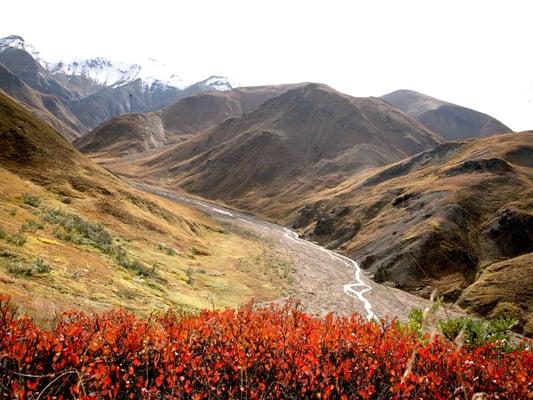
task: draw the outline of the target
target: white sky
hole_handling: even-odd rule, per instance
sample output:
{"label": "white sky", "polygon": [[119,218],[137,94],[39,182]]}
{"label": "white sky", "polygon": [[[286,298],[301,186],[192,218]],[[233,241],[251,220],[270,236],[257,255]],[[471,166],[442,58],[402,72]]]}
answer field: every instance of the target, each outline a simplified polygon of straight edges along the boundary
{"label": "white sky", "polygon": [[309,81],[326,83],[343,92],[356,96],[378,96],[400,88],[412,89],[493,115],[515,130],[533,129],[533,1],[481,1],[468,0],[375,1],[221,0],[82,1],[78,0],[60,1],[22,0],[2,2],[0,37],[17,33],[36,46],[46,58],[101,57],[127,61],[150,57],[175,66],[176,72],[186,78],[221,74],[242,85],[251,85]]}

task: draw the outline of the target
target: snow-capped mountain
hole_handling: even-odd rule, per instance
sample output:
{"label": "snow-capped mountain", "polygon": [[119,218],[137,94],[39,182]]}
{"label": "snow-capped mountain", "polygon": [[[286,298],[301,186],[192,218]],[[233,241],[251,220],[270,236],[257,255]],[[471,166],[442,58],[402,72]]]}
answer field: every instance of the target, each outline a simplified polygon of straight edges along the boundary
{"label": "snow-capped mountain", "polygon": [[178,74],[173,67],[152,58],[148,58],[134,63],[115,61],[100,57],[88,59],[76,58],[69,61],[62,60],[58,61],[45,60],[40,56],[40,52],[32,44],[28,43],[20,36],[11,35],[0,40],[0,52],[10,47],[24,50],[33,56],[39,64],[53,75],[61,75],[69,77],[82,77],[98,85],[108,87],[117,87],[140,79],[144,88],[150,89],[154,85],[159,88],[167,86],[182,90],[188,87],[199,83],[212,90],[228,90],[233,87],[227,78],[220,76],[213,76],[200,79],[186,79]]}
{"label": "snow-capped mountain", "polygon": [[222,91],[231,90],[234,86],[229,81],[226,77],[214,75],[199,83],[214,90],[218,91]]}
{"label": "snow-capped mountain", "polygon": [[[58,129],[70,140],[89,131],[108,119],[121,114],[156,111],[169,106],[181,98],[208,91],[222,91],[232,89],[232,84],[223,76],[197,76],[193,79],[187,79],[176,73],[175,69],[152,58],[148,58],[138,62],[119,62],[99,57],[88,59],[74,59],[70,61],[58,61],[41,56],[39,50],[19,36],[12,35],[0,39],[0,88],[16,99],[35,109],[41,114],[45,113],[59,127]],[[69,129],[63,129],[62,122]],[[35,99],[41,99],[37,104]]]}
{"label": "snow-capped mountain", "polygon": [[35,60],[39,62],[40,65],[46,69],[48,66],[46,61],[41,58],[40,53],[32,44],[26,43],[22,37],[15,35],[11,35],[0,39],[0,53],[1,53],[8,48],[15,48],[23,50],[33,56]]}
{"label": "snow-capped mountain", "polygon": [[139,63],[134,63],[130,64],[121,62],[117,62],[99,57],[92,59],[75,59],[69,62],[62,61],[51,64],[49,69],[52,74],[62,74],[70,76],[82,76],[100,85],[114,87],[122,85],[140,79],[144,85],[149,88],[154,84],[170,86],[181,89],[189,86],[195,82],[188,82],[172,71],[172,68],[151,58]]}

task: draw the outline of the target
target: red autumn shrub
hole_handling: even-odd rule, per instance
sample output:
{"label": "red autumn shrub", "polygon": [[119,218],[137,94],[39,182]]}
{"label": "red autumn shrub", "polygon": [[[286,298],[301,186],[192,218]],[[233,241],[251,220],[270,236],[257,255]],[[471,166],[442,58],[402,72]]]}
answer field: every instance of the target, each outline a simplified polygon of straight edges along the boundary
{"label": "red autumn shrub", "polygon": [[0,397],[23,399],[71,399],[343,399],[471,399],[475,393],[484,392],[487,398],[502,399],[532,399],[533,354],[526,350],[503,352],[491,344],[473,350],[457,349],[450,342],[438,339],[426,344],[420,342],[415,335],[398,328],[396,324],[367,322],[359,317],[316,319],[290,307],[254,310],[247,308],[236,311],[204,312],[195,317],[179,318],[172,312],[145,320],[119,309],[96,316],[77,313],[66,314],[52,331],[41,330],[25,317],[15,318],[8,307],[8,301],[6,297],[0,299]]}

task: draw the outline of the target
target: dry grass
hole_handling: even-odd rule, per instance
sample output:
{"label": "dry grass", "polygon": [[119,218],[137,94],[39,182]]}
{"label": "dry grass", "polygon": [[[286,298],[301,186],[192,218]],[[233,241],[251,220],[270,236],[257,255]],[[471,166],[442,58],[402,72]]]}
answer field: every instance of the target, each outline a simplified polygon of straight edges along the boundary
{"label": "dry grass", "polygon": [[[280,295],[282,288],[272,283],[260,264],[257,271],[242,272],[237,266],[244,260],[257,260],[266,248],[255,239],[224,232],[218,224],[195,210],[134,189],[112,174],[86,159],[49,127],[0,93],[0,293],[8,294],[24,310],[44,322],[62,310],[74,307],[97,312],[117,305],[144,314],[172,307],[193,311],[205,308],[237,307],[254,299],[273,299]],[[46,273],[36,273],[30,268],[22,268],[43,263],[52,266]],[[163,252],[157,248],[160,242],[171,249]],[[187,272],[193,270],[193,282],[188,283]],[[24,236],[24,242],[11,239]]]}
{"label": "dry grass", "polygon": [[[142,313],[174,307],[191,311],[207,308],[237,307],[254,299],[261,300],[277,298],[285,286],[283,280],[271,280],[270,260],[264,257],[266,250],[262,244],[251,239],[224,232],[210,220],[193,210],[148,196],[143,197],[182,224],[172,223],[125,200],[120,202],[121,207],[138,220],[148,220],[157,227],[157,231],[151,231],[142,226],[101,213],[93,198],[78,199],[74,204],[64,204],[58,196],[0,169],[0,209],[7,218],[2,218],[1,227],[6,237],[14,235],[31,220],[42,229],[25,229],[26,243],[21,246],[0,237],[0,291],[12,296],[21,307],[33,315],[49,314],[47,310],[41,310],[41,306],[59,310],[74,307],[97,311],[119,306]],[[100,222],[112,238],[114,247],[124,249],[129,259],[141,263],[154,274],[143,274],[134,269],[122,267],[113,253],[102,248],[87,240],[69,240],[57,233],[58,225],[45,219],[50,210],[60,209],[63,213],[79,215],[86,221]],[[14,263],[29,265],[36,260],[36,255],[55,267],[46,274],[15,274],[10,272]],[[37,208],[25,205],[20,196],[29,188],[43,201]],[[161,251],[158,245],[162,242],[168,243],[165,249],[177,249]],[[187,276],[187,270],[193,270],[192,283]],[[242,264],[250,265],[247,269],[240,268]],[[13,209],[18,210],[14,216],[9,211]],[[43,216],[35,216],[37,210]]]}

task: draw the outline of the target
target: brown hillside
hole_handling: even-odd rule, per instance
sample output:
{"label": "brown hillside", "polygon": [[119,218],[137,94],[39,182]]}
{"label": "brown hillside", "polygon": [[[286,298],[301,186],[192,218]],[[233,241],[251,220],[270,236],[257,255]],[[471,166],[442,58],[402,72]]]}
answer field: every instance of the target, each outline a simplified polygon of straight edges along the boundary
{"label": "brown hillside", "polygon": [[290,89],[298,86],[298,84],[288,84],[286,85],[276,85],[238,88],[222,92],[212,92],[202,93],[182,99],[162,111],[163,124],[166,130],[176,133],[195,133],[230,118],[236,118],[241,116],[256,109],[265,102],[285,92]]}
{"label": "brown hillside", "polygon": [[406,90],[399,90],[383,96],[382,99],[398,108],[441,136],[448,140],[475,138],[495,134],[508,133],[512,131],[509,128],[494,118],[486,114],[464,107],[449,103],[414,91]]}
{"label": "brown hillside", "polygon": [[0,89],[16,100],[22,103],[31,110],[41,119],[42,119],[52,126],[68,140],[71,141],[80,136],[78,131],[80,123],[77,119],[54,94],[43,94],[31,88],[26,84],[17,76],[0,63]]}
{"label": "brown hillside", "polygon": [[158,113],[128,114],[112,118],[108,120],[74,143],[84,153],[96,153],[100,156],[116,157],[134,153],[138,153],[163,146],[167,144],[177,143],[211,126],[227,119],[239,117],[246,113],[254,110],[266,101],[297,85],[246,87],[220,92],[206,92],[183,98]]}
{"label": "brown hillside", "polygon": [[146,113],[144,114],[126,114],[114,117],[106,121],[89,133],[78,139],[73,144],[82,151],[88,153],[103,153],[118,156],[134,153],[139,153],[162,146],[167,142],[167,135],[162,124],[160,113]]}
{"label": "brown hillside", "polygon": [[525,295],[533,286],[533,265],[530,261],[533,246],[533,132],[500,135],[469,141],[450,142],[367,175],[366,179],[347,181],[335,188],[309,197],[301,202],[306,203],[292,219],[294,228],[326,245],[348,254],[374,275],[376,281],[385,282],[414,293],[428,296],[435,287],[449,300],[458,300],[471,310],[489,315],[511,302],[524,322],[532,318],[533,306],[530,296]]}
{"label": "brown hillside", "polygon": [[[229,203],[265,213],[264,202],[270,203],[275,198],[291,201],[291,196],[298,196],[338,182],[360,171],[399,160],[440,143],[442,139],[382,100],[375,98],[355,98],[340,93],[325,85],[307,84],[291,90],[265,103],[256,110],[241,117],[227,120],[180,144],[150,159],[139,167],[139,172],[152,179],[161,181],[212,198],[221,199]],[[287,190],[286,196],[280,194]]]}

